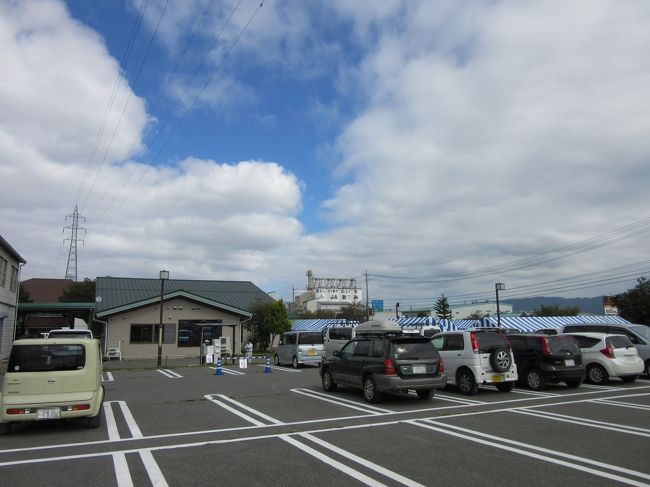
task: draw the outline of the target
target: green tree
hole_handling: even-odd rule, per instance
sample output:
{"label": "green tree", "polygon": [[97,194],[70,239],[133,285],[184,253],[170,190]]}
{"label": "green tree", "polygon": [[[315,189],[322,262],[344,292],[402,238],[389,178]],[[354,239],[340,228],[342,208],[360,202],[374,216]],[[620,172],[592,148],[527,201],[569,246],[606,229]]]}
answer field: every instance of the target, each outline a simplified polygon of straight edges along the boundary
{"label": "green tree", "polygon": [[21,283],[19,289],[19,302],[22,303],[29,303],[33,302],[29,293],[24,287]]}
{"label": "green tree", "polygon": [[84,281],[74,282],[67,287],[59,298],[59,302],[75,302],[79,303],[84,302],[95,302],[95,281],[85,277]]}
{"label": "green tree", "polygon": [[270,338],[270,343],[273,344],[275,337],[280,334],[291,330],[291,323],[289,320],[287,310],[282,299],[281,300],[271,303],[268,308],[264,317],[264,323],[263,330]]}
{"label": "green tree", "polygon": [[474,312],[467,316],[467,319],[477,319],[479,320],[484,318],[484,314],[482,312],[478,311],[474,311]]}
{"label": "green tree", "polygon": [[558,305],[541,305],[540,307],[532,312],[532,316],[536,317],[553,316],[577,316],[580,312],[580,307],[566,307],[564,308]]}
{"label": "green tree", "polygon": [[618,308],[619,315],[629,321],[634,323],[650,325],[650,280],[644,277],[640,277],[637,281],[637,285],[633,288],[617,296],[615,301]]}
{"label": "green tree", "polygon": [[447,298],[442,294],[436,301],[434,308],[435,313],[438,318],[443,319],[452,319],[452,312]]}
{"label": "green tree", "polygon": [[268,310],[271,303],[269,302],[257,301],[250,309],[253,315],[248,328],[251,333],[250,338],[256,350],[266,350],[269,346],[269,335],[264,330],[264,318]]}
{"label": "green tree", "polygon": [[344,307],[336,314],[336,318],[345,319],[349,321],[354,321],[363,322],[367,320],[368,315],[368,311],[365,304],[358,303],[354,303]]}

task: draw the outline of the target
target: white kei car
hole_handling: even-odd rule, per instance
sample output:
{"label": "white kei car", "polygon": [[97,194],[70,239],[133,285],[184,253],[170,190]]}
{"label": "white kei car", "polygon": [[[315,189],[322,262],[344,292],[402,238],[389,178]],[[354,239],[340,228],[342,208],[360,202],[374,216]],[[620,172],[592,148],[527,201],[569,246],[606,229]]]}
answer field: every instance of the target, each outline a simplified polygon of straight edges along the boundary
{"label": "white kei car", "polygon": [[594,384],[604,384],[612,377],[618,377],[625,382],[634,382],[644,370],[644,361],[640,358],[637,350],[627,336],[612,334],[583,332],[585,333],[566,333],[577,341],[582,354],[582,361],[586,368],[586,380]]}

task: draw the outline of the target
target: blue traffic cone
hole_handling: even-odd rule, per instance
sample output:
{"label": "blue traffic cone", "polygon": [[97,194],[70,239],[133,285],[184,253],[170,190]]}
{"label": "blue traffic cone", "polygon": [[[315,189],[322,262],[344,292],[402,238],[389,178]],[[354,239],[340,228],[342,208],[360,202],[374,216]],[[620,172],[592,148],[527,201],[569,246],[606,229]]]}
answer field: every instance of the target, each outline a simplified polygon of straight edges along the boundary
{"label": "blue traffic cone", "polygon": [[272,371],[271,367],[270,358],[268,355],[266,358],[266,365],[264,371],[264,373],[271,373]]}
{"label": "blue traffic cone", "polygon": [[221,358],[217,358],[217,363],[215,371],[215,375],[224,375],[222,368],[222,365]]}

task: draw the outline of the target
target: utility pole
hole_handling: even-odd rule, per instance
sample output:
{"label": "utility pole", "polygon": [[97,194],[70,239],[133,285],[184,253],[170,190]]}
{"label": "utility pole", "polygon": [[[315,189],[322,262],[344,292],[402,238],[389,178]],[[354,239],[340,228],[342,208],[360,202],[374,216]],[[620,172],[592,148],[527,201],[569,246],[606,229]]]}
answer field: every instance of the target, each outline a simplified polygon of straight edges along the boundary
{"label": "utility pole", "polygon": [[368,272],[366,268],[365,273],[366,295],[366,321],[369,321],[370,314],[369,305],[368,284]]}
{"label": "utility pole", "polygon": [[78,238],[78,231],[81,230],[85,233],[85,228],[79,228],[79,220],[85,223],[85,218],[79,215],[77,206],[76,205],[73,214],[66,216],[66,223],[70,217],[73,223],[69,226],[64,228],[64,233],[66,229],[71,230],[71,236],[63,240],[65,241],[70,240],[70,244],[65,277],[67,279],[71,279],[76,282],[78,279],[77,245],[78,241],[84,242],[83,240]]}

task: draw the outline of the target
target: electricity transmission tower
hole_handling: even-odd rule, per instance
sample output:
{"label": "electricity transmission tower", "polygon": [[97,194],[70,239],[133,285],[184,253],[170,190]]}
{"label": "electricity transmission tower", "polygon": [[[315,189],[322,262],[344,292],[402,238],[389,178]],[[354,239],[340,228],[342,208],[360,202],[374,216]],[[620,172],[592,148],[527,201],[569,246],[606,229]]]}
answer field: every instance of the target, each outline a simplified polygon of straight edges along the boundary
{"label": "electricity transmission tower", "polygon": [[70,244],[65,277],[67,279],[71,279],[76,282],[77,280],[77,245],[78,241],[84,242],[83,240],[78,238],[78,231],[81,230],[85,233],[85,228],[79,228],[79,220],[85,223],[85,218],[79,215],[77,207],[76,205],[73,214],[66,216],[66,222],[70,219],[72,220],[72,224],[64,228],[64,231],[70,229],[72,234],[63,241],[69,240]]}

